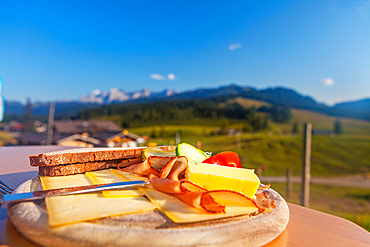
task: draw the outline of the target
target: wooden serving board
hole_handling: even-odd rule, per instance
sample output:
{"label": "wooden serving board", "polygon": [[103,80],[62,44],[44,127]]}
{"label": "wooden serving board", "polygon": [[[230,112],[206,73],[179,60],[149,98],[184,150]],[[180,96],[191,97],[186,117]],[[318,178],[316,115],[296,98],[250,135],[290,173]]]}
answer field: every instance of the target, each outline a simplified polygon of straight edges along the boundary
{"label": "wooden serving board", "polygon": [[[289,222],[289,209],[283,198],[276,192],[270,189],[269,195],[275,202],[276,208],[270,212],[264,213],[254,216],[241,216],[194,223],[178,224],[174,223],[158,210],[150,212],[119,216],[51,228],[48,224],[48,217],[44,200],[12,204],[8,205],[8,215],[11,222],[24,237],[42,246],[70,246],[74,247],[97,246],[170,246],[261,246],[273,240],[283,232]],[[40,189],[40,179],[37,177],[25,182],[16,189],[15,193],[28,192]]]}

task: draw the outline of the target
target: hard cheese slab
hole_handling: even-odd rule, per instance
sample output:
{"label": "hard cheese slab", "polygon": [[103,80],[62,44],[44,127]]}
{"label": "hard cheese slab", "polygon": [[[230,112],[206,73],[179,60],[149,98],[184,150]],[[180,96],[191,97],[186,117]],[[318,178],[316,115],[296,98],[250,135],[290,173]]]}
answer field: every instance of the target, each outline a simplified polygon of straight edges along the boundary
{"label": "hard cheese slab", "polygon": [[254,196],[259,186],[260,181],[253,169],[243,169],[223,166],[211,164],[206,164],[200,163],[188,162],[188,166],[186,171],[186,175],[187,179],[195,184],[200,186],[208,190],[229,190],[238,192],[245,195],[250,198]]}
{"label": "hard cheese slab", "polygon": [[[175,223],[183,223],[196,222],[215,219],[230,217],[240,215],[250,214],[255,212],[258,210],[254,207],[228,206],[226,208],[226,213],[213,214],[207,213],[204,211],[190,206],[174,197],[150,188],[141,189],[150,200],[154,204]],[[117,170],[110,170],[115,174],[127,180],[133,181],[134,180],[144,180],[144,177],[135,176],[128,173]]]}
{"label": "hard cheese slab", "polygon": [[[73,223],[96,219],[111,216],[136,213],[153,210],[157,207],[143,197],[133,197],[109,198],[103,197],[101,193],[97,192],[98,193],[92,193],[75,195],[52,197],[45,198],[49,217],[49,221],[50,227]],[[75,175],[56,177],[41,177],[41,181],[44,189],[52,189],[75,186],[80,186],[94,184],[85,174],[77,174]]]}

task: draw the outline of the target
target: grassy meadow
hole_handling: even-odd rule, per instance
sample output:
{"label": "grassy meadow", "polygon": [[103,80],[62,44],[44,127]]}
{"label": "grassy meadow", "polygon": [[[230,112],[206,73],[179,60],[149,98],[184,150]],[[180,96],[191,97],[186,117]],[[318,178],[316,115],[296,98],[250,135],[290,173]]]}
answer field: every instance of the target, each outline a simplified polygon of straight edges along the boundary
{"label": "grassy meadow", "polygon": [[4,132],[0,131],[0,146],[5,146],[10,145],[15,143],[14,139],[11,134]]}
{"label": "grassy meadow", "polygon": [[[150,137],[150,142],[155,142],[161,145],[175,145],[175,134],[180,132],[181,142],[186,142],[196,145],[200,140],[202,149],[214,153],[226,150],[236,151],[240,155],[243,167],[263,170],[263,175],[285,175],[286,169],[291,168],[294,174],[301,174],[302,154],[302,131],[304,122],[311,122],[314,131],[332,130],[336,118],[314,112],[292,109],[292,118],[289,123],[281,124],[270,123],[270,129],[258,132],[245,132],[240,135],[217,135],[212,133],[221,128],[217,124],[211,125],[161,125],[127,129],[132,132]],[[343,134],[337,135],[312,135],[312,161],[311,168],[312,176],[332,176],[356,174],[362,173],[370,169],[370,122],[359,120],[340,118]],[[243,123],[231,123],[228,128],[242,129]],[[292,134],[293,123],[298,123],[298,134]],[[248,101],[248,106],[254,102]]]}
{"label": "grassy meadow", "polygon": [[[195,145],[200,142],[203,150],[215,153],[226,150],[236,151],[241,158],[243,167],[248,168],[261,169],[264,176],[285,176],[287,168],[291,168],[296,176],[301,174],[302,158],[302,145],[303,139],[302,134],[303,124],[311,121],[314,131],[331,131],[337,118],[310,111],[293,109],[290,123],[280,124],[271,123],[268,130],[253,133],[243,133],[239,136],[219,135],[212,134],[221,126],[206,124],[202,125],[198,122],[193,125],[161,125],[129,129],[134,133],[151,136],[150,141],[163,145],[175,145],[175,135],[178,131],[181,135],[181,142],[187,142]],[[339,135],[312,135],[312,155],[311,172],[312,176],[328,177],[370,173],[370,122],[361,120],[339,118],[343,133]],[[348,219],[370,231],[370,189],[365,189],[319,185],[313,184],[311,188],[310,208]],[[300,184],[294,184],[292,196],[288,201],[299,205],[301,189]],[[271,186],[285,198],[285,184],[276,183]],[[255,103],[249,100],[237,99],[240,104],[244,103],[248,108]],[[242,129],[242,123],[231,123],[228,128]],[[298,134],[292,133],[293,123],[298,123]]]}
{"label": "grassy meadow", "polygon": [[[174,137],[177,129],[181,134],[181,142],[186,142],[196,145],[197,141],[201,141],[202,149],[214,153],[227,150],[237,151],[241,159],[243,167],[256,169],[260,167],[263,169],[263,175],[285,175],[286,169],[289,168],[293,169],[294,174],[301,174],[302,154],[302,135],[279,135],[267,133],[244,133],[239,136],[217,135],[205,135],[201,134],[211,131],[203,126],[192,126],[191,130],[186,127],[176,126],[164,126],[158,127],[157,131],[160,132],[160,128],[164,131],[174,132]],[[334,137],[314,135],[312,141],[312,158],[311,171],[313,176],[331,176],[355,174],[361,173],[365,170],[370,168],[370,136],[362,136],[340,135]],[[170,138],[151,138],[150,141],[158,143],[160,145],[170,145],[175,143],[175,137]],[[135,133],[144,133],[143,129],[131,130]],[[241,149],[238,149],[237,142],[239,139]],[[195,134],[187,136],[183,133],[190,133]],[[149,132],[153,131],[154,126]]]}

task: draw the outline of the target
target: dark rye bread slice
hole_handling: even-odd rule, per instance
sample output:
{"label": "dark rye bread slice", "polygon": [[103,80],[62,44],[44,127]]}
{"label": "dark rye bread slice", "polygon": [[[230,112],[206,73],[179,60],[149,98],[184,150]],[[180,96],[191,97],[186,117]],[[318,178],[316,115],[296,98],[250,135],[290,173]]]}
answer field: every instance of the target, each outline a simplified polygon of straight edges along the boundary
{"label": "dark rye bread slice", "polygon": [[[45,153],[29,156],[31,166],[39,166],[39,172],[41,176],[62,176],[109,168],[116,167],[121,162],[123,162],[122,167],[139,162],[140,155],[144,147],[138,148],[88,148],[72,149],[54,152]],[[165,146],[161,147],[164,151],[173,150],[177,147],[174,146]]]}
{"label": "dark rye bread slice", "polygon": [[91,162],[100,161],[117,160],[121,159],[139,157],[141,153],[144,148],[82,148],[80,149],[72,149],[60,151],[44,153],[36,155],[29,156],[31,166],[51,166]]}
{"label": "dark rye bread slice", "polygon": [[[29,156],[31,166],[52,166],[79,163],[93,162],[98,161],[119,160],[131,158],[135,158],[139,157],[144,147],[140,147],[138,148],[84,148],[72,149],[60,151],[45,153],[34,155]],[[177,147],[173,146],[164,146],[159,148],[161,148],[165,151],[169,150],[173,150]]]}
{"label": "dark rye bread slice", "polygon": [[77,174],[86,172],[99,170],[111,168],[117,168],[118,166],[123,167],[138,163],[141,161],[140,158],[134,158],[130,159],[118,160],[106,161],[102,161],[82,163],[69,164],[65,165],[47,166],[39,166],[39,176],[63,176]]}

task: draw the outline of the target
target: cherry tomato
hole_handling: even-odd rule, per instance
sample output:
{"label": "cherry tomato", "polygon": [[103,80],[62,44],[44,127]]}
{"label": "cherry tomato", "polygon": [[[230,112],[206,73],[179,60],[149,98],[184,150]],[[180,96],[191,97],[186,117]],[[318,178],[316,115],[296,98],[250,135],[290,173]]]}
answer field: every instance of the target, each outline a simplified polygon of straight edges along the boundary
{"label": "cherry tomato", "polygon": [[232,167],[241,168],[241,162],[239,157],[237,153],[229,151],[225,151],[216,154],[204,160],[202,163],[213,164],[219,165]]}

